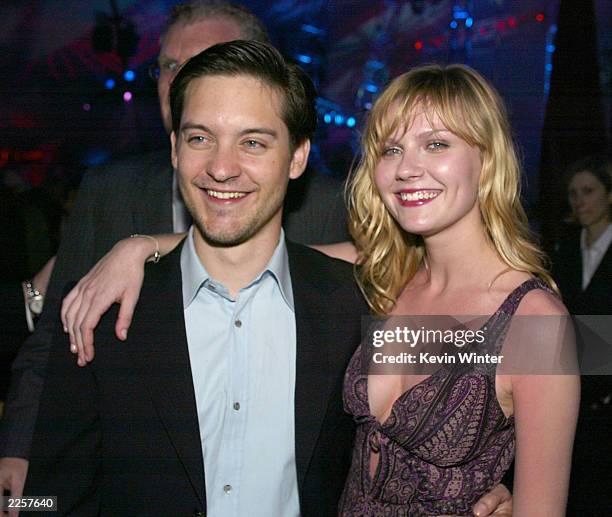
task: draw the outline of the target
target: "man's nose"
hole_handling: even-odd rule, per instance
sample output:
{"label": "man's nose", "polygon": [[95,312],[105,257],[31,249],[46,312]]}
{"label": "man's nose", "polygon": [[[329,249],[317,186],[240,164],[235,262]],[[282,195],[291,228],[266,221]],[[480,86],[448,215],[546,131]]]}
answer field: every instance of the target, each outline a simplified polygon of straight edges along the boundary
{"label": "man's nose", "polygon": [[230,146],[222,145],[218,145],[215,150],[211,153],[209,161],[207,165],[207,174],[218,182],[225,182],[231,179],[235,178],[241,174],[239,163],[238,164],[237,150]]}

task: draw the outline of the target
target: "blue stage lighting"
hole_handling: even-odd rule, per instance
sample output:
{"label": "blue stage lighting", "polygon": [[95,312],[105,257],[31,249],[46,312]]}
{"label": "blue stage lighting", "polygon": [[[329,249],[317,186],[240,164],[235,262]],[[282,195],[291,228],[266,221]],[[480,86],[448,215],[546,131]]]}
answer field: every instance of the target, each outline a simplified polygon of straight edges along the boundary
{"label": "blue stage lighting", "polygon": [[296,56],[297,60],[301,62],[302,63],[308,64],[312,63],[312,57],[304,54],[299,54],[297,55]]}
{"label": "blue stage lighting", "polygon": [[347,127],[351,128],[355,126],[356,124],[356,120],[355,118],[351,116],[352,117],[348,117],[346,123]]}
{"label": "blue stage lighting", "polygon": [[135,78],[135,72],[131,70],[126,70],[123,75],[124,79],[128,82],[130,82],[134,80]]}
{"label": "blue stage lighting", "polygon": [[309,24],[303,24],[301,28],[303,31],[308,33],[317,35],[322,33],[325,32],[321,29],[313,25]]}
{"label": "blue stage lighting", "polygon": [[110,90],[114,88],[115,86],[115,80],[111,78],[108,78],[105,82],[105,88]]}

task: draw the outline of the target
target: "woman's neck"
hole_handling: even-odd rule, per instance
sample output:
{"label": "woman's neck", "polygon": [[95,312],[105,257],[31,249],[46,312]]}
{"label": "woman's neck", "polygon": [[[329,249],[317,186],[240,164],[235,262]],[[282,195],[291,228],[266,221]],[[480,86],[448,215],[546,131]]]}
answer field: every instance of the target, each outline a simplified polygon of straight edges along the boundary
{"label": "woman's neck", "polygon": [[456,236],[438,235],[424,239],[425,245],[430,285],[436,290],[442,291],[453,286],[460,286],[467,283],[474,285],[474,279],[481,279],[486,284],[505,267],[486,235],[484,227],[480,226]]}

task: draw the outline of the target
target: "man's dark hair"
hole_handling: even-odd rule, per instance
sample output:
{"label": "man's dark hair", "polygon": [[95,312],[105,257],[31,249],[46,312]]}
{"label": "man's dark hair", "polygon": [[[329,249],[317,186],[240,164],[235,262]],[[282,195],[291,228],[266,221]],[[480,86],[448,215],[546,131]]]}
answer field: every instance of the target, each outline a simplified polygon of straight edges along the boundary
{"label": "man's dark hair", "polygon": [[260,41],[268,44],[270,40],[266,29],[260,20],[250,11],[245,7],[228,2],[216,0],[193,0],[175,5],[168,18],[165,30],[162,35],[162,39],[170,28],[174,25],[179,23],[183,23],[187,24],[211,18],[226,18],[232,20],[239,27],[242,39]]}
{"label": "man's dark hair", "polygon": [[307,139],[311,139],[316,127],[316,90],[308,76],[296,65],[287,62],[277,50],[269,44],[253,41],[238,40],[214,45],[188,60],[173,80],[170,90],[170,102],[172,117],[172,124],[175,135],[179,132],[186,91],[192,80],[208,76],[248,76],[258,79],[271,88],[281,93],[282,98],[281,117],[288,129],[291,143],[293,149]]}

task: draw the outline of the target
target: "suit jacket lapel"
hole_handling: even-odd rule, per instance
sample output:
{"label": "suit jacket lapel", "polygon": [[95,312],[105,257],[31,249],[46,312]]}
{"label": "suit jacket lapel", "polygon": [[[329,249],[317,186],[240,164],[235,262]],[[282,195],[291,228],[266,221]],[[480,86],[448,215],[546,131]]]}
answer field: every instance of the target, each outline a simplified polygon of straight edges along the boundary
{"label": "suit jacket lapel", "polygon": [[335,326],[330,320],[330,315],[326,308],[329,299],[330,285],[321,277],[311,278],[320,272],[314,271],[302,259],[296,246],[288,242],[289,259],[295,307],[297,347],[296,354],[295,421],[295,444],[298,485],[301,489],[325,415],[332,388],[336,388],[336,377],[333,372],[343,371],[345,366],[343,356],[335,357],[326,337]]}
{"label": "suit jacket lapel", "polygon": [[[170,160],[170,150],[165,150],[150,155],[143,168],[143,173],[137,187],[138,191],[133,197],[134,201],[132,206],[133,222],[136,233],[173,233],[172,192],[173,170]],[[147,192],[146,196],[137,194],[139,192]],[[151,203],[151,199],[155,199],[156,203]]]}
{"label": "suit jacket lapel", "polygon": [[188,352],[183,310],[180,261],[180,251],[183,246],[179,246],[160,263],[147,268],[145,279],[130,335],[143,336],[137,342],[131,343],[129,349],[134,362],[146,379],[150,379],[149,390],[158,414],[194,489],[205,509],[205,490],[204,471],[196,403]]}

